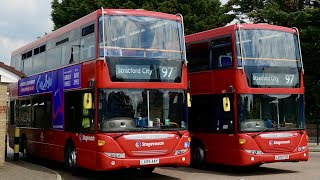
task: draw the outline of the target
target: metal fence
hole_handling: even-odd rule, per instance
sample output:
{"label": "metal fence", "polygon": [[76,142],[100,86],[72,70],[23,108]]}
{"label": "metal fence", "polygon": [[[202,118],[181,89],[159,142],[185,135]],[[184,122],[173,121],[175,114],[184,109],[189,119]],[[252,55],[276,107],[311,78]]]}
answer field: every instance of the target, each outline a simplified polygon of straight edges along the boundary
{"label": "metal fence", "polygon": [[320,139],[319,135],[320,131],[319,133],[320,129],[319,124],[318,124],[314,127],[308,127],[306,128],[308,136],[309,137],[308,140],[309,143],[317,143],[318,146],[319,144],[319,137]]}

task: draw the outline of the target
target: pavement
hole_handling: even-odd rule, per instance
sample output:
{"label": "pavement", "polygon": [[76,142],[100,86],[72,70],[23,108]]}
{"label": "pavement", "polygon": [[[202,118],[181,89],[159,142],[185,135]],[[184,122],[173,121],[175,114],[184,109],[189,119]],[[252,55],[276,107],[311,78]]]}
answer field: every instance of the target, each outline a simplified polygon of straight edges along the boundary
{"label": "pavement", "polygon": [[60,174],[52,170],[42,166],[30,163],[27,162],[22,160],[16,161],[13,160],[13,151],[9,146],[8,148],[8,152],[4,167],[0,167],[0,180],[60,180],[62,179]]}
{"label": "pavement", "polygon": [[[8,148],[8,157],[6,158],[5,165],[4,167],[0,167],[0,180],[44,180],[42,179],[49,180],[62,180],[61,175],[55,171],[39,165],[30,163],[27,162],[22,160],[16,161],[13,160],[13,150],[10,148]],[[308,147],[310,152],[320,152],[320,145],[316,143],[308,143]]]}
{"label": "pavement", "polygon": [[320,152],[320,144],[314,143],[308,143],[309,152]]}

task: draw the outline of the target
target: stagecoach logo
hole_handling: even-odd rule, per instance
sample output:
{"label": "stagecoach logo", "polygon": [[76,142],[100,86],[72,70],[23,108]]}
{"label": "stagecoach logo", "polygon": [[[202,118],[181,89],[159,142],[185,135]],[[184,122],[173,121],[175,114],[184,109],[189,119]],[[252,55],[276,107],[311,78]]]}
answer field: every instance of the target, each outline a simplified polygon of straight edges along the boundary
{"label": "stagecoach logo", "polygon": [[147,147],[160,146],[164,146],[164,142],[163,141],[159,142],[149,142],[151,143],[147,142],[143,142],[137,141],[135,145],[137,148],[143,147]]}
{"label": "stagecoach logo", "polygon": [[137,141],[135,145],[138,149],[139,148],[141,147],[141,142],[139,141]]}
{"label": "stagecoach logo", "polygon": [[81,134],[80,133],[79,138],[80,142],[84,141],[88,142],[86,141],[95,141],[95,137],[93,136],[88,136]]}
{"label": "stagecoach logo", "polygon": [[277,145],[290,144],[290,140],[282,141],[280,141],[270,140],[269,143],[270,146]]}

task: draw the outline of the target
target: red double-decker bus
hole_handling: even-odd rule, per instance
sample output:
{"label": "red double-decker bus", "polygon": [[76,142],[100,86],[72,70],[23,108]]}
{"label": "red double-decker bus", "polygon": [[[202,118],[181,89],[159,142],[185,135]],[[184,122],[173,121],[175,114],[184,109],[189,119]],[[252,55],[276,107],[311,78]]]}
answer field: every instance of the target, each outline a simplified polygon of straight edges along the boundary
{"label": "red double-decker bus", "polygon": [[26,77],[21,79],[17,84],[10,85],[10,146],[13,147],[14,127],[20,127],[20,150],[26,159],[35,156],[63,162],[71,169],[78,167],[101,171],[125,168],[138,168],[150,172],[157,166],[188,166],[190,162],[190,138],[187,128],[187,108],[186,104],[187,74],[182,16],[142,10],[114,9],[100,9],[59,29],[13,52],[11,65],[25,73]]}
{"label": "red double-decker bus", "polygon": [[192,139],[192,155],[191,162],[195,165],[201,166],[204,162],[240,166],[255,166],[265,163],[291,161],[308,161],[307,135],[305,130],[303,68],[299,39],[299,34],[297,29],[264,24],[235,24],[186,36],[186,42],[188,65],[188,78],[191,82],[192,106],[189,112],[189,129]]}

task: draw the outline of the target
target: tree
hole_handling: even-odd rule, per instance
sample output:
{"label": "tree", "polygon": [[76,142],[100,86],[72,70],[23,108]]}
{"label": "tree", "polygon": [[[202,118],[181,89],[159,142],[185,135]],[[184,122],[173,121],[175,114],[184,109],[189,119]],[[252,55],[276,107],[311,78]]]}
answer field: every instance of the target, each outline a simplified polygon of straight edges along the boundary
{"label": "tree", "polygon": [[188,34],[210,29],[217,27],[224,26],[233,19],[234,19],[235,15],[229,14],[226,13],[231,9],[231,6],[222,6],[220,0],[191,0],[193,1],[185,0],[116,0],[62,0],[60,3],[59,0],[52,0],[52,11],[51,15],[54,23],[54,29],[57,29],[96,10],[102,7],[107,8],[139,9],[144,9],[146,10],[163,12],[172,14],[181,13],[184,17],[185,33]]}

